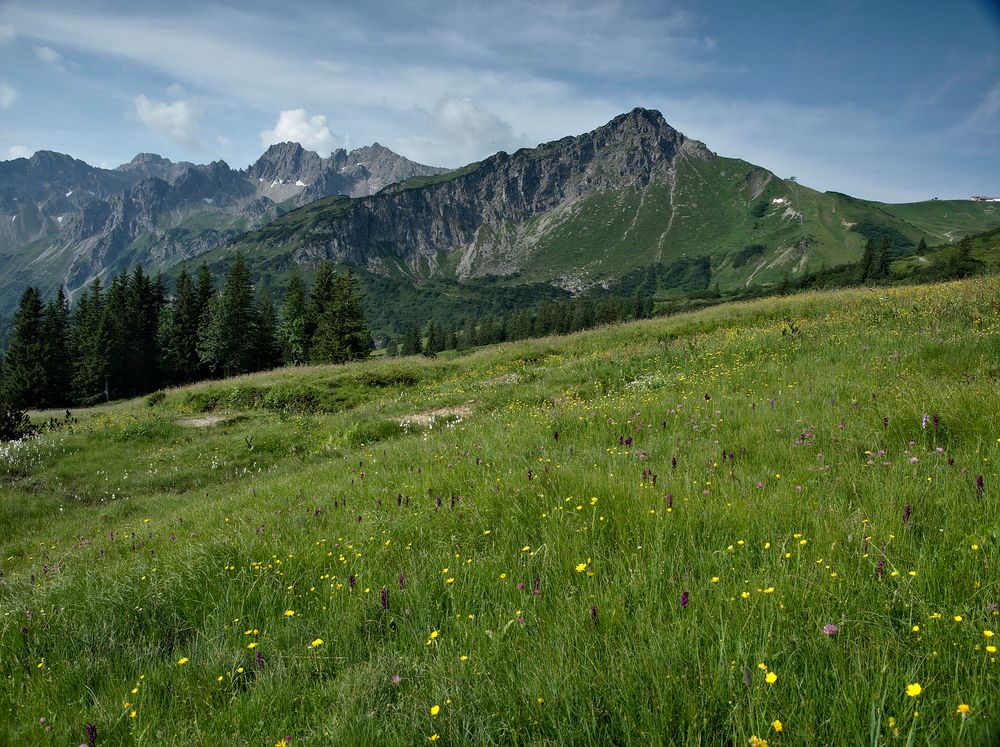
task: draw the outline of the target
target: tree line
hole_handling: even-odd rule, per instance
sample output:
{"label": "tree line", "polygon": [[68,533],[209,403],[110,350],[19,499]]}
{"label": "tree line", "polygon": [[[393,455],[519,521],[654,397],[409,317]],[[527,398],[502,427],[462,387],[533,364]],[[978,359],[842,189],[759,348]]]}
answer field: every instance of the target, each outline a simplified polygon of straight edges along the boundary
{"label": "tree line", "polygon": [[140,266],[114,277],[106,287],[98,277],[86,288],[73,309],[61,287],[46,304],[37,288],[26,289],[14,316],[7,348],[0,362],[0,402],[13,409],[67,407],[144,394],[166,386],[269,369],[285,364],[339,363],[367,355],[370,346],[359,283],[352,273],[337,274],[330,263],[321,264],[308,291],[297,274],[290,278],[279,314],[268,294],[256,294],[244,259],[238,254],[220,289],[205,264],[194,275],[182,267],[172,296],[168,296],[162,276],[150,277]]}

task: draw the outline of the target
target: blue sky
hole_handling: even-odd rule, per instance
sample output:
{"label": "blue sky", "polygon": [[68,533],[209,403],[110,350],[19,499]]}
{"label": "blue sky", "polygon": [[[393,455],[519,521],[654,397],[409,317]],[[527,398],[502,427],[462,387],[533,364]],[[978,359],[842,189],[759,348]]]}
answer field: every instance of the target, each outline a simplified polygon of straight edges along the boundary
{"label": "blue sky", "polygon": [[824,0],[671,2],[451,2],[447,0],[401,0],[397,2],[207,2],[46,2],[42,0],[0,0],[0,160],[46,149],[69,153],[95,165],[114,166],[141,152],[156,152],[175,160],[208,161],[221,158],[237,168],[254,162],[269,142],[292,139],[321,152],[379,142],[417,161],[454,167],[486,156],[589,130],[636,105],[659,109],[673,126],[723,155],[743,158],[810,186],[890,201],[1000,193],[1000,3],[995,0],[828,2]]}

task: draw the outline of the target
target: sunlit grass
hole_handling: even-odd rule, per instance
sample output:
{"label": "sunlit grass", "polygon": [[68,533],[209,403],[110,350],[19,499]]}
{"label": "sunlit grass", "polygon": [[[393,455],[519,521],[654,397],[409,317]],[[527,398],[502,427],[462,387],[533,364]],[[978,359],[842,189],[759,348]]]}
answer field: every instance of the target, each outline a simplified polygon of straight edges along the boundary
{"label": "sunlit grass", "polygon": [[[989,279],[941,286],[818,294],[721,307],[697,314],[494,348],[447,360],[406,359],[341,367],[288,370],[171,391],[154,407],[142,401],[75,414],[79,422],[0,453],[5,480],[0,490],[0,673],[0,743],[79,745],[92,724],[99,743],[384,744],[692,743],[713,744],[990,744],[998,738],[1000,688],[997,489],[1000,452],[1000,281]],[[194,428],[190,419],[209,415],[218,421]]]}

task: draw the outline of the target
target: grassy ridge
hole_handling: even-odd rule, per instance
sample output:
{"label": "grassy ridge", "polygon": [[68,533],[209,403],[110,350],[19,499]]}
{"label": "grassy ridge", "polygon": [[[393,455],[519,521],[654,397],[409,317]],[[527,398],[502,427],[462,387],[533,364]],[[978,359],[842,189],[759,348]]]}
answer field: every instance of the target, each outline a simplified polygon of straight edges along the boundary
{"label": "grassy ridge", "polygon": [[719,307],[694,314],[490,349],[458,357],[282,371],[172,391],[155,407],[138,401],[81,413],[79,423],[3,452],[0,522],[13,529],[0,536],[0,673],[0,743],[63,744],[83,741],[85,723],[96,724],[101,744],[203,743],[414,744],[430,739],[451,744],[746,744],[754,735],[776,744],[986,744],[998,739],[1000,670],[996,655],[997,601],[1000,368],[1000,280],[989,278],[938,286],[815,294]]}

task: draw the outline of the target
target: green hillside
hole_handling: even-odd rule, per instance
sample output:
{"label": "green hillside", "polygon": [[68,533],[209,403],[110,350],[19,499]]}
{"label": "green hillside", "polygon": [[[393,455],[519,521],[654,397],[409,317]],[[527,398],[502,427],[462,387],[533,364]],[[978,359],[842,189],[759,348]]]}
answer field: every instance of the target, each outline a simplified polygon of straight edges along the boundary
{"label": "green hillside", "polygon": [[1000,203],[960,200],[931,200],[915,203],[890,204],[876,203],[887,213],[905,221],[927,234],[929,244],[948,243],[955,243],[964,236],[988,231],[1000,226]]}
{"label": "green hillside", "polygon": [[990,277],[942,285],[817,293],[722,306],[696,313],[441,357],[279,371],[169,391],[163,396],[78,411],[58,424],[36,439],[0,446],[0,599],[4,620],[0,633],[0,744],[80,744],[90,723],[100,744],[343,744],[750,744],[993,744],[1000,733],[1000,684],[998,595],[1000,464],[1000,278]]}

